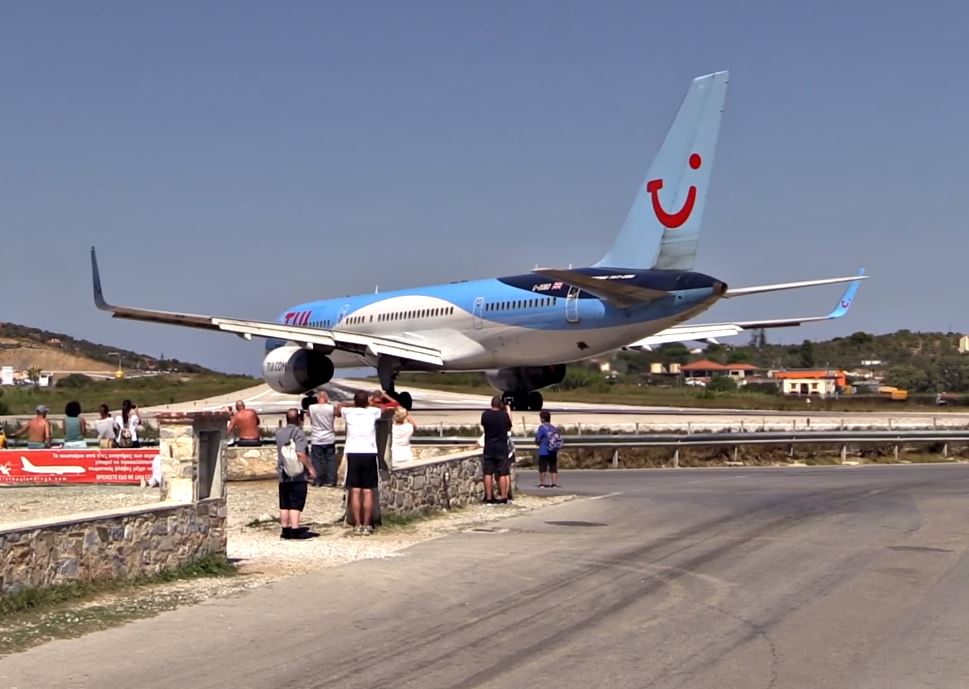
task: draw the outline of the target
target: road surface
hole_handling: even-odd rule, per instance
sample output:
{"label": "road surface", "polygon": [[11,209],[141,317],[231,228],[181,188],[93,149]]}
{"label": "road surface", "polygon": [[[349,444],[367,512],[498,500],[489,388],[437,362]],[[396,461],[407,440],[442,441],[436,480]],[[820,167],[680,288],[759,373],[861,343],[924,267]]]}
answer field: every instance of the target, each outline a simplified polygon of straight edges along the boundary
{"label": "road surface", "polygon": [[366,561],[277,583],[233,599],[215,600],[75,640],[55,642],[0,661],[0,687],[196,688],[500,688],[561,689],[599,687],[831,689],[964,688],[969,674],[969,595],[966,516],[969,464],[845,468],[672,470],[566,473],[563,481],[582,496],[573,501],[498,523],[496,529],[457,534],[412,548],[401,558]]}

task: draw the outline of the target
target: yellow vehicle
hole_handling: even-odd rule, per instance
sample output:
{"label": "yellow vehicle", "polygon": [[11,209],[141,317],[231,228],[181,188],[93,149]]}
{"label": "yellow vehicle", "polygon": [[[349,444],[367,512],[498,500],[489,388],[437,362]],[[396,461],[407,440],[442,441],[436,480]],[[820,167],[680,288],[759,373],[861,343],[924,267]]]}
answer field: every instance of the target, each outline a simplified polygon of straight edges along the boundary
{"label": "yellow vehicle", "polygon": [[908,397],[908,391],[894,387],[888,386],[883,386],[878,389],[878,393],[886,396],[895,401],[905,401]]}

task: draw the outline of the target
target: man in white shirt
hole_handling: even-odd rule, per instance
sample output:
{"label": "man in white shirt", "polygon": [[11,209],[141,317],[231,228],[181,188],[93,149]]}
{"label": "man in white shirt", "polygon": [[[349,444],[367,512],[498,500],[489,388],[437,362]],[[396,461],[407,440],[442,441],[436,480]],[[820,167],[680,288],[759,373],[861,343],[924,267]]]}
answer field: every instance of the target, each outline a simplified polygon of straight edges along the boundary
{"label": "man in white shirt", "polygon": [[311,446],[311,458],[317,477],[312,485],[317,486],[326,485],[332,487],[336,487],[337,469],[334,426],[335,407],[328,400],[328,394],[322,390],[317,393],[317,403],[310,405],[308,409],[311,426],[310,440]]}
{"label": "man in white shirt", "polygon": [[344,451],[347,462],[347,486],[350,492],[350,508],[355,534],[366,535],[373,533],[372,521],[374,502],[374,491],[378,483],[377,447],[376,438],[376,422],[381,418],[382,410],[379,406],[370,406],[370,401],[365,391],[356,391],[353,403],[340,403],[335,410],[336,417],[342,417],[346,424],[346,439]]}

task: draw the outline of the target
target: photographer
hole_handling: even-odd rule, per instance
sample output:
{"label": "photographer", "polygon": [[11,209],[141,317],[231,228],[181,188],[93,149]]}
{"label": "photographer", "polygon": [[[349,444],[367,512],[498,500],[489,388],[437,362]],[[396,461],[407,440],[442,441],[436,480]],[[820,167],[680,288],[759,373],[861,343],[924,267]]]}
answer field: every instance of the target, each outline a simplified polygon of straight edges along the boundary
{"label": "photographer", "polygon": [[[482,461],[482,468],[484,487],[484,503],[489,505],[500,504],[507,504],[510,485],[509,435],[512,425],[509,409],[500,396],[494,396],[491,401],[491,408],[481,413],[481,424],[484,430],[484,443]],[[499,497],[494,496],[495,476],[497,478]]]}

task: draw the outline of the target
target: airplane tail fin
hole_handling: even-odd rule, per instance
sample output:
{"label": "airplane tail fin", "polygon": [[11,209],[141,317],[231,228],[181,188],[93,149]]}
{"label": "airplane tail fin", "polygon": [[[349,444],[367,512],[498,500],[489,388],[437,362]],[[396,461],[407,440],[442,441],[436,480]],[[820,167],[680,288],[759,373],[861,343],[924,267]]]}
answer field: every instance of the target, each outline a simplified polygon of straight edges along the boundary
{"label": "airplane tail fin", "polygon": [[594,265],[604,267],[649,268],[689,270],[693,269],[706,195],[712,170],[729,73],[724,70],[694,79],[634,201],[620,231],[608,253]]}

